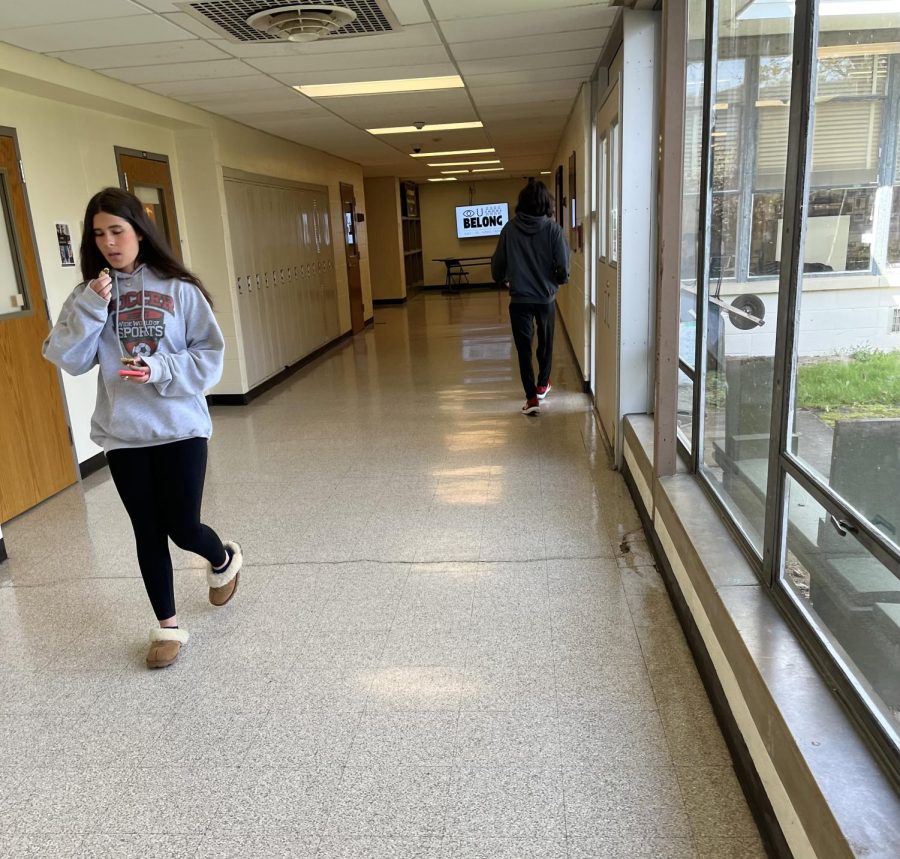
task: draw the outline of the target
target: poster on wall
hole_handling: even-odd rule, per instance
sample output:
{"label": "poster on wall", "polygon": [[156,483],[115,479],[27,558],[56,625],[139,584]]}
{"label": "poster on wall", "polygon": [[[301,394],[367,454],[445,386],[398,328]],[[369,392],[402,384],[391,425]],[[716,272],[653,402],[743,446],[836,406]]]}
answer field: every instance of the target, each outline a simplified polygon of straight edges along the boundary
{"label": "poster on wall", "polygon": [[65,223],[57,223],[56,226],[57,239],[61,263],[62,267],[75,267],[75,260],[72,245],[69,225]]}
{"label": "poster on wall", "polygon": [[508,203],[491,203],[482,205],[472,205],[456,207],[457,238],[467,238],[499,235],[508,218]]}

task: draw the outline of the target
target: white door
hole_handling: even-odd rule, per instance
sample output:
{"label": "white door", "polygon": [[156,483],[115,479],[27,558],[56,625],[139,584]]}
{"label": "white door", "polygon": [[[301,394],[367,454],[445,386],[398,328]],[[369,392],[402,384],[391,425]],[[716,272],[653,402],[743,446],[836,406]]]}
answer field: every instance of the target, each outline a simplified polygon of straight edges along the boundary
{"label": "white door", "polygon": [[611,446],[615,449],[618,428],[619,394],[618,350],[620,318],[620,283],[619,248],[621,145],[619,102],[619,87],[615,84],[597,114],[597,130],[599,145],[598,207],[600,215],[596,286],[596,312],[593,384],[596,407],[601,425]]}

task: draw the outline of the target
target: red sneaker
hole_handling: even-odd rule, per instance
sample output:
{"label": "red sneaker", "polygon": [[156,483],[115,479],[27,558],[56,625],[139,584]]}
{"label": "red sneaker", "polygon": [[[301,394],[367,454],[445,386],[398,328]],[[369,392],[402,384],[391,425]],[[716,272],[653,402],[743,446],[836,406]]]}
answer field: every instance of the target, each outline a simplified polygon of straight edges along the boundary
{"label": "red sneaker", "polygon": [[523,415],[540,415],[540,410],[539,403],[537,398],[533,398],[527,400],[521,411]]}
{"label": "red sneaker", "polygon": [[552,386],[549,379],[547,385],[543,386],[539,385],[536,389],[538,399],[541,400],[545,399],[548,394],[551,390]]}

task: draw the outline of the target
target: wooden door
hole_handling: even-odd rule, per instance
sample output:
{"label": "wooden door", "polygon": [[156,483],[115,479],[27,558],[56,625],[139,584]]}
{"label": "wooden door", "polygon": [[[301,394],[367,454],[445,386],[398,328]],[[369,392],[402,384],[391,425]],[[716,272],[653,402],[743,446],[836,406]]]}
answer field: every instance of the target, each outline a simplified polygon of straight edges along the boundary
{"label": "wooden door", "polygon": [[351,184],[340,183],[340,188],[342,215],[342,232],[345,244],[351,315],[352,334],[360,333],[365,326],[364,308],[361,284],[359,251],[357,240],[355,198],[354,188]]}
{"label": "wooden door", "polygon": [[58,370],[41,356],[41,346],[49,331],[49,316],[41,285],[40,270],[31,225],[24,183],[22,179],[16,136],[12,129],[0,129],[0,258],[0,422],[0,522],[6,521],[43,501],[76,481],[75,463]]}
{"label": "wooden door", "polygon": [[135,194],[142,203],[148,216],[167,241],[177,260],[183,260],[170,170],[167,156],[115,147],[116,158],[121,188]]}

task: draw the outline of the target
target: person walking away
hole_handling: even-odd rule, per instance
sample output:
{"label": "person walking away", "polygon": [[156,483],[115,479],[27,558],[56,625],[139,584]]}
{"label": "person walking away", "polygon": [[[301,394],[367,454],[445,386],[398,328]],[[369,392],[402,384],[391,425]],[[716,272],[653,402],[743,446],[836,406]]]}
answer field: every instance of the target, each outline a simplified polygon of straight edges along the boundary
{"label": "person walking away", "polygon": [[160,628],[152,630],[146,661],[149,668],[161,668],[174,663],[190,635],[178,626],[169,538],[178,546],[207,559],[210,603],[221,607],[231,600],[237,588],[243,560],[240,544],[224,541],[200,520],[211,421],[204,393],[221,379],[225,341],[213,314],[212,300],[199,279],[175,258],[135,195],[110,187],[92,197],[86,208],[79,261],[84,281],[73,290],[43,345],[43,356],[72,375],[80,375],[99,365],[96,405],[91,424],[91,439],[104,449],[115,486],[132,523],[141,574]]}
{"label": "person walking away", "polygon": [[[552,199],[545,184],[532,178],[520,192],[514,216],[502,229],[492,261],[492,275],[495,281],[508,283],[510,299],[509,314],[526,401],[521,410],[524,415],[540,415],[540,403],[551,390],[551,369],[556,310],[555,297],[560,285],[567,282],[569,274],[569,254],[563,231],[552,218]],[[534,326],[537,330],[538,377],[535,381],[532,348]]]}

